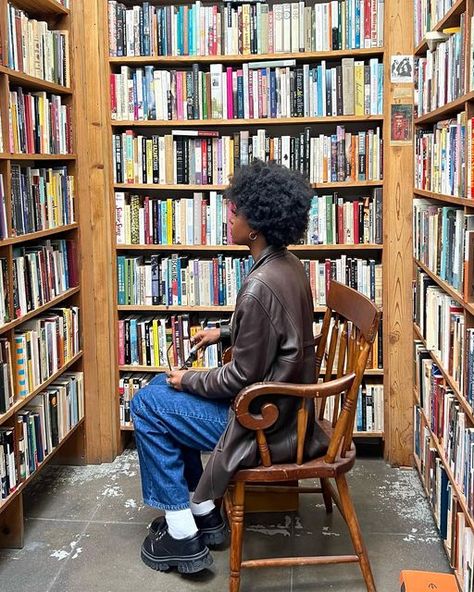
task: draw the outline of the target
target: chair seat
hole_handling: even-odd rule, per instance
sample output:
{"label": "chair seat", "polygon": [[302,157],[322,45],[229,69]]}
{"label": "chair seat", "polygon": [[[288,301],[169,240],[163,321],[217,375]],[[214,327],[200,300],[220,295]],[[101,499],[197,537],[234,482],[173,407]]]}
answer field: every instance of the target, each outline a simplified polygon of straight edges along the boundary
{"label": "chair seat", "polygon": [[[233,477],[231,482],[243,481],[247,482],[264,481],[295,481],[300,479],[313,478],[335,478],[337,475],[345,473],[352,469],[355,462],[356,450],[353,441],[350,448],[347,452],[344,458],[337,457],[334,463],[327,463],[324,456],[319,457],[308,461],[300,465],[295,463],[281,464],[276,464],[266,467],[262,465],[252,468],[239,470]],[[330,439],[333,431],[332,425],[329,421],[323,420],[317,422],[320,427]]]}

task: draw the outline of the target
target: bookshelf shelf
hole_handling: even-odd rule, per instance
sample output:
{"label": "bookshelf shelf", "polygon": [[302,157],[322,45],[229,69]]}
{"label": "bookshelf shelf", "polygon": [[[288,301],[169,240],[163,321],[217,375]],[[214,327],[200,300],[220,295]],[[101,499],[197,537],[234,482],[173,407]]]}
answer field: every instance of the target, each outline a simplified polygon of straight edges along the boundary
{"label": "bookshelf shelf", "polygon": [[153,65],[180,64],[191,64],[198,63],[202,64],[219,63],[242,63],[254,61],[277,60],[284,60],[293,59],[298,61],[317,60],[339,60],[345,57],[356,57],[361,59],[364,57],[371,57],[383,55],[384,50],[381,46],[375,48],[344,50],[337,50],[314,52],[282,53],[265,54],[223,55],[193,56],[137,56],[109,57],[109,61],[111,65],[125,65],[136,66]]}
{"label": "bookshelf shelf", "polygon": [[203,127],[228,126],[256,126],[260,125],[283,126],[291,124],[312,124],[357,122],[362,123],[369,121],[383,121],[383,115],[372,115],[356,116],[342,115],[344,116],[316,117],[296,117],[274,118],[236,119],[213,119],[189,120],[111,120],[112,127],[142,128],[145,127],[170,127],[175,128],[186,127],[199,128]]}
{"label": "bookshelf shelf", "polygon": [[[131,365],[120,365],[119,368],[120,371],[129,372],[141,372],[160,373],[168,371],[170,369],[166,366],[162,366],[156,367],[151,366]],[[383,376],[383,369],[366,369],[364,374],[367,376]],[[196,368],[190,368],[190,370],[203,371],[211,369],[198,367]],[[322,370],[322,375],[324,372]]]}
{"label": "bookshelf shelf", "polygon": [[[169,312],[173,311],[180,312],[215,312],[230,313],[234,311],[234,306],[225,305],[221,306],[212,305],[206,306],[202,305],[196,306],[172,305],[118,305],[116,310],[123,312]],[[320,306],[314,308],[314,312],[320,313],[325,311],[327,308]]]}
{"label": "bookshelf shelf", "polygon": [[418,260],[414,259],[415,264],[419,266],[422,270],[448,294],[454,299],[467,311],[472,315],[474,315],[474,303],[467,303],[464,299],[462,294],[453,288],[446,282],[441,279],[438,275],[431,271],[428,267]]}
{"label": "bookshelf shelf", "polygon": [[[113,188],[123,190],[132,190],[179,191],[209,191],[213,190],[222,191],[226,189],[228,185],[178,185],[123,183],[119,184],[115,183]],[[383,180],[376,180],[372,181],[349,181],[339,182],[317,183],[312,183],[310,187],[317,189],[326,189],[328,190],[335,189],[365,187],[378,187],[383,186]]]}
{"label": "bookshelf shelf", "polygon": [[[225,252],[248,251],[247,247],[236,245],[157,245],[153,244],[137,245],[133,244],[127,245],[117,243],[116,248],[117,251],[125,250],[130,251],[186,251],[201,252],[205,251],[214,252]],[[384,245],[376,244],[332,244],[330,245],[291,245],[287,248],[291,251],[306,252],[322,251],[320,252],[335,251],[359,251],[382,250]]]}
{"label": "bookshelf shelf", "polygon": [[420,189],[414,188],[413,192],[416,196],[423,197],[451,204],[459,205],[465,207],[474,207],[474,200],[469,198],[457,197],[433,192]]}
{"label": "bookshelf shelf", "polygon": [[[457,384],[445,369],[441,361],[432,350],[428,349],[426,342],[418,326],[414,322],[414,331],[416,338],[420,340],[428,351],[433,361],[440,370],[447,383],[455,395],[467,416],[474,425],[474,410],[461,393]],[[417,400],[420,401],[419,395],[417,392]]]}
{"label": "bookshelf shelf", "polygon": [[15,414],[30,401],[56,380],[68,369],[79,360],[82,358],[84,352],[80,351],[68,361],[55,373],[30,393],[16,401],[4,414],[0,415],[0,425],[1,425]]}
{"label": "bookshelf shelf", "polygon": [[444,118],[446,116],[460,110],[464,109],[465,103],[474,99],[474,90],[441,107],[414,120],[415,125],[420,125],[432,123]]}
{"label": "bookshelf shelf", "polygon": [[70,438],[84,423],[85,419],[83,418],[70,430],[58,444],[43,460],[38,466],[33,473],[28,476],[8,497],[0,501],[0,512],[2,512],[17,496],[21,494],[24,489],[39,473],[43,468],[55,455]]}
{"label": "bookshelf shelf", "polygon": [[[445,28],[452,26],[458,19],[458,17],[465,9],[466,0],[457,0],[455,3],[442,19],[433,27],[432,26],[432,31],[440,31]],[[415,55],[420,55],[425,54],[428,48],[427,44],[426,39],[423,39],[421,43],[416,47],[414,51]]]}
{"label": "bookshelf shelf", "polygon": [[431,429],[430,424],[422,408],[421,413],[426,426],[428,428],[432,440],[443,465],[449,480],[452,486],[458,501],[465,515],[466,520],[469,524],[470,527],[474,529],[474,519],[470,513],[466,499],[459,484],[457,482],[447,460],[443,449],[437,437]]}
{"label": "bookshelf shelf", "polygon": [[76,223],[67,225],[59,226],[54,228],[26,234],[15,237],[8,238],[0,241],[0,246],[13,245],[33,240],[35,240],[66,232],[77,229],[80,226]]}
{"label": "bookshelf shelf", "polygon": [[0,153],[0,160],[23,161],[73,161],[77,159],[77,154],[53,154],[31,154],[9,153]]}
{"label": "bookshelf shelf", "polygon": [[55,0],[15,0],[15,6],[28,12],[32,16],[64,16],[70,14],[70,10]]}
{"label": "bookshelf shelf", "polygon": [[0,326],[0,335],[5,333],[20,325],[28,320],[33,318],[39,314],[53,307],[74,295],[80,293],[80,287],[75,287],[66,291],[55,298],[34,310],[24,315],[5,324]]}
{"label": "bookshelf shelf", "polygon": [[58,94],[68,95],[72,94],[71,88],[67,87],[35,77],[29,75],[0,65],[0,73],[6,74],[12,83],[20,85],[25,88],[35,90],[43,90]]}

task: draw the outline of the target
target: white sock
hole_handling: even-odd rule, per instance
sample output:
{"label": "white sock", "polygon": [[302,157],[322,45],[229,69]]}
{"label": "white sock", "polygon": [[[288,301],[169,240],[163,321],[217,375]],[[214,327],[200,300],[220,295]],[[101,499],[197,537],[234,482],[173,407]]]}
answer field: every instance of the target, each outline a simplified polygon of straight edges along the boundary
{"label": "white sock", "polygon": [[200,516],[208,514],[212,511],[215,507],[214,501],[210,500],[205,500],[204,502],[198,503],[193,502],[193,498],[194,492],[190,492],[190,505],[193,516]]}
{"label": "white sock", "polygon": [[165,510],[165,516],[168,527],[168,531],[171,536],[176,539],[183,539],[195,535],[198,530],[196,526],[194,518],[190,508],[186,508],[186,509],[174,511]]}

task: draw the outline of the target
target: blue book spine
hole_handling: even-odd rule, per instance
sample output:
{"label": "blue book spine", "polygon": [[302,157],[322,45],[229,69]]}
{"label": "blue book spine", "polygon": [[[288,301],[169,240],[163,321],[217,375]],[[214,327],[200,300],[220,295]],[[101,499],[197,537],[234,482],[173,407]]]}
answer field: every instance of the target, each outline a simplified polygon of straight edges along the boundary
{"label": "blue book spine", "polygon": [[160,206],[161,204],[161,243],[159,244],[167,244],[167,205],[166,201],[162,200]]}
{"label": "blue book spine", "polygon": [[148,0],[147,2],[143,2],[142,8],[143,18],[143,55],[147,56],[151,55],[150,38],[150,8]]}
{"label": "blue book spine", "polygon": [[238,118],[244,119],[244,104],[243,83],[243,79],[240,75],[237,79],[237,108]]}
{"label": "blue book spine", "polygon": [[184,7],[180,6],[178,9],[177,18],[177,49],[178,55],[183,55],[184,51],[183,34],[183,15]]}
{"label": "blue book spine", "polygon": [[139,360],[138,355],[138,346],[137,323],[137,319],[133,317],[130,321],[130,355],[131,363],[138,363]]}
{"label": "blue book spine", "polygon": [[359,0],[355,0],[355,47],[356,49],[360,49],[360,5]]}
{"label": "blue book spine", "polygon": [[226,305],[225,289],[225,285],[224,278],[225,272],[223,256],[218,254],[218,276],[219,298],[219,305]]}
{"label": "blue book spine", "polygon": [[145,90],[144,94],[145,102],[145,119],[156,119],[156,113],[155,96],[153,86],[153,74],[154,70],[153,66],[147,65],[149,66],[145,66]]}
{"label": "blue book spine", "polygon": [[383,64],[379,64],[378,67],[378,84],[377,107],[377,113],[379,114],[383,114],[383,89],[384,77]]}
{"label": "blue book spine", "polygon": [[270,115],[272,118],[276,118],[277,114],[276,88],[276,73],[273,68],[270,72]]}
{"label": "blue book spine", "polygon": [[134,70],[132,75],[133,87],[133,105],[135,116],[136,118],[138,111],[138,100],[137,83],[136,70]]}
{"label": "blue book spine", "polygon": [[188,52],[190,56],[194,54],[194,35],[193,37],[194,26],[193,22],[195,11],[194,6],[190,6],[188,10],[188,29],[187,33],[188,37]]}
{"label": "blue book spine", "polygon": [[167,261],[166,274],[166,283],[167,291],[166,289],[167,297],[167,302],[168,306],[173,304],[172,285],[172,264],[170,260]]}
{"label": "blue book spine", "polygon": [[118,305],[126,305],[125,298],[125,256],[118,256],[117,261],[118,298]]}

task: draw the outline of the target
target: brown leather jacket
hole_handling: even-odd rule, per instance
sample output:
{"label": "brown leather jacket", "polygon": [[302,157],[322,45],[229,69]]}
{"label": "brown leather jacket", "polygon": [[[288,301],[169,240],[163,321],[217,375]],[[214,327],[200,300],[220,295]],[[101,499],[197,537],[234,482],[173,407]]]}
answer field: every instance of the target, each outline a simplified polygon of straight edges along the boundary
{"label": "brown leather jacket", "polygon": [[[262,381],[298,383],[312,383],[315,377],[315,355],[312,329],[313,317],[313,302],[309,284],[301,262],[285,248],[267,247],[252,268],[238,295],[231,328],[232,361],[221,367],[204,372],[190,371],[185,374],[182,381],[182,390],[208,398],[233,398],[246,386]],[[260,462],[254,432],[248,431],[239,424],[231,408],[227,427],[211,456],[195,493],[194,500],[198,502],[219,497],[223,494],[233,474],[240,467],[256,466]],[[288,397],[278,397],[280,415],[275,425],[266,432],[274,463],[294,460],[296,452],[296,411],[299,400]],[[313,456],[324,452],[328,442],[311,419],[305,454]]]}

